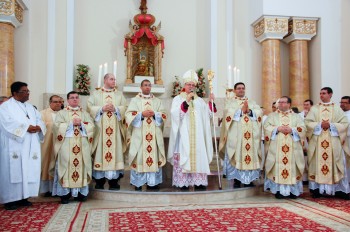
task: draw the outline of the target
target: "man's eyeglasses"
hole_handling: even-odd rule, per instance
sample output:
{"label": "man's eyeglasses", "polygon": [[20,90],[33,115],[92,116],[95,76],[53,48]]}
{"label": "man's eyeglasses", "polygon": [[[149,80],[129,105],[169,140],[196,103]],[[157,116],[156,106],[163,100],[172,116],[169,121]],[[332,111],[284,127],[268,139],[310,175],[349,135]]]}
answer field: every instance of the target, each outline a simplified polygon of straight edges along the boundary
{"label": "man's eyeglasses", "polygon": [[349,104],[349,102],[340,102],[340,104]]}
{"label": "man's eyeglasses", "polygon": [[289,103],[287,102],[281,101],[277,102],[280,104],[281,103]]}
{"label": "man's eyeglasses", "polygon": [[71,100],[78,99],[79,99],[79,97],[71,97],[67,99],[73,99]]}

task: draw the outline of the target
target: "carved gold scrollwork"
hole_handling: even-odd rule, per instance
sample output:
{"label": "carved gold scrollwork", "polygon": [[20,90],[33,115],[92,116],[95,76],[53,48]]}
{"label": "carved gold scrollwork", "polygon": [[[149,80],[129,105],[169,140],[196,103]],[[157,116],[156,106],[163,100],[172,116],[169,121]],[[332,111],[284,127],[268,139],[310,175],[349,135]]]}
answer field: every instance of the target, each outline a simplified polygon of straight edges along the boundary
{"label": "carved gold scrollwork", "polygon": [[9,15],[13,14],[14,10],[14,0],[0,0],[0,15]]}
{"label": "carved gold scrollwork", "polygon": [[259,23],[258,22],[256,26],[255,24],[254,31],[254,35],[256,38],[260,36],[264,33],[265,27],[265,22],[263,18]]}
{"label": "carved gold scrollwork", "polygon": [[272,33],[284,33],[288,31],[288,20],[283,18],[262,18],[254,27],[254,36],[257,38],[263,34],[267,32]]}
{"label": "carved gold scrollwork", "polygon": [[282,33],[287,32],[288,28],[288,20],[286,19],[271,18],[267,18],[266,21],[266,31],[264,32]]}
{"label": "carved gold scrollwork", "polygon": [[297,19],[299,20],[294,20],[294,33],[303,34],[315,34],[316,32],[316,21],[314,20],[309,20]]}
{"label": "carved gold scrollwork", "polygon": [[15,16],[20,23],[24,22],[23,21],[23,9],[16,1],[15,4]]}

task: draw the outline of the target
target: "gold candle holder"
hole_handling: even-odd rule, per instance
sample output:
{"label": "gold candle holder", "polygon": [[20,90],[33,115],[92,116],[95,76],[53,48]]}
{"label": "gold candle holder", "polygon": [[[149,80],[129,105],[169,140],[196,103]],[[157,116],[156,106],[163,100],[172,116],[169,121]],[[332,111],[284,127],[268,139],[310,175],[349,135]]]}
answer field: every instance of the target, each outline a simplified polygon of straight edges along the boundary
{"label": "gold candle holder", "polygon": [[235,97],[234,89],[232,88],[227,88],[226,91],[226,97],[227,99]]}

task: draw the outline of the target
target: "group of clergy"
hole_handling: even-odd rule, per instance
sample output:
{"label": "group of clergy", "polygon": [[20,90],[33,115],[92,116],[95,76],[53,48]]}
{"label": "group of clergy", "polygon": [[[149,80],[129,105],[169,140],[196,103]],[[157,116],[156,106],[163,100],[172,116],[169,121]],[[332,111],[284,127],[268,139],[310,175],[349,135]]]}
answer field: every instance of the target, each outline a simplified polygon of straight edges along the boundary
{"label": "group of clergy", "polygon": [[[224,160],[224,173],[228,179],[234,179],[234,187],[241,187],[241,183],[250,187],[253,181],[260,178],[260,170],[264,170],[265,179],[264,184],[264,190],[272,192],[277,199],[290,198],[297,198],[303,191],[303,175],[306,168],[309,187],[312,197],[317,198],[323,195],[336,195],[349,201],[349,180],[347,170],[347,162],[349,158],[349,119],[343,111],[350,113],[350,97],[346,96],[342,98],[341,108],[331,100],[333,93],[332,89],[328,87],[322,88],[320,92],[320,103],[311,107],[312,100],[306,100],[303,105],[309,105],[308,110],[298,114],[291,110],[292,99],[287,96],[280,97],[276,104],[276,110],[267,116],[263,117],[261,108],[256,103],[245,96],[245,83],[236,83],[234,89],[236,96],[226,102],[221,133],[219,148],[221,156]],[[260,149],[261,132],[263,136],[263,149]],[[306,161],[304,156],[306,153]]]}
{"label": "group of clergy", "polygon": [[[211,130],[211,119],[216,111],[213,94],[210,94],[208,103],[195,94],[198,77],[194,70],[189,70],[183,76],[184,90],[173,99],[171,110],[171,128],[168,153],[165,153],[163,131],[164,123],[167,118],[162,102],[151,93],[151,82],[146,79],[140,83],[141,92],[133,98],[128,106],[122,93],[115,88],[116,80],[114,74],[105,74],[103,87],[93,92],[89,98],[86,111],[80,107],[79,93],[72,91],[67,94],[67,106],[63,108],[62,99],[56,95],[50,97],[50,107],[39,113],[28,101],[30,92],[25,82],[14,82],[11,86],[12,97],[0,106],[0,177],[0,203],[5,204],[5,209],[12,210],[22,206],[30,206],[29,197],[37,196],[39,191],[48,195],[60,196],[62,204],[68,204],[71,197],[79,201],[85,201],[89,192],[89,184],[93,178],[96,184],[94,189],[104,189],[107,181],[110,190],[120,190],[119,180],[123,177],[125,167],[130,169],[130,182],[139,192],[146,183],[148,189],[158,189],[162,181],[162,168],[167,161],[173,165],[173,185],[187,191],[191,185],[197,190],[204,190],[208,184],[209,165],[213,157],[213,146]],[[290,109],[292,101],[285,95],[278,100],[276,111],[268,115],[264,122],[261,107],[245,96],[245,83],[239,82],[234,85],[235,98],[226,99],[218,153],[224,161],[224,173],[229,180],[233,179],[235,188],[245,185],[251,186],[253,181],[261,177],[261,170],[265,171],[265,190],[270,190],[278,198],[290,197],[295,198],[303,192],[302,179],[307,162],[309,187],[314,197],[319,197],[323,194],[338,195],[349,200],[349,183],[346,168],[349,152],[347,137],[348,120],[340,107],[331,101],[332,89],[328,87],[323,88],[320,93],[321,103],[312,107],[304,119]],[[306,162],[304,156],[305,142],[308,143]],[[263,131],[264,151],[260,148]]]}

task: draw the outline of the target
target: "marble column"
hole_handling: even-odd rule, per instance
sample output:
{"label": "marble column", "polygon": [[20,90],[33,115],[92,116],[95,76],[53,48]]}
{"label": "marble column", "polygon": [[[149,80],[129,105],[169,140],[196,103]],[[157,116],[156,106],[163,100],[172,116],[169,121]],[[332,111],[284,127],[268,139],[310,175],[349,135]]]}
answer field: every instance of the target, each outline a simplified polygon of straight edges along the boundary
{"label": "marble column", "polygon": [[13,81],[14,81],[14,27],[13,25],[8,23],[0,22],[0,95],[3,96],[9,96],[11,95],[10,86]]}
{"label": "marble column", "polygon": [[26,8],[22,1],[21,2],[13,0],[0,0],[0,96],[11,96],[10,86],[15,80],[15,76],[14,67],[15,63],[14,58],[14,31],[16,27],[20,26],[23,21],[23,10]]}
{"label": "marble column", "polygon": [[308,41],[312,39],[312,37],[316,35],[317,19],[313,18],[306,18],[292,17],[289,21],[289,30],[288,34],[284,39],[285,42],[289,44],[289,95],[292,100],[292,105],[297,107],[301,112],[303,108],[303,103],[305,100],[310,98],[310,84],[309,75],[308,52]]}
{"label": "marble column", "polygon": [[288,17],[276,16],[262,16],[257,20],[253,23],[255,40],[262,44],[262,105],[265,110],[266,115],[271,112],[271,106],[278,98],[282,96],[281,85],[280,42],[283,38],[288,32]]}
{"label": "marble column", "polygon": [[280,60],[280,40],[274,39],[268,39],[262,42],[262,46],[263,50],[262,51],[263,55],[262,60],[262,101],[264,109],[266,109],[266,112],[270,112],[271,106],[273,102],[277,99],[282,96],[281,83]]}

